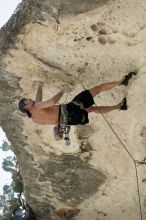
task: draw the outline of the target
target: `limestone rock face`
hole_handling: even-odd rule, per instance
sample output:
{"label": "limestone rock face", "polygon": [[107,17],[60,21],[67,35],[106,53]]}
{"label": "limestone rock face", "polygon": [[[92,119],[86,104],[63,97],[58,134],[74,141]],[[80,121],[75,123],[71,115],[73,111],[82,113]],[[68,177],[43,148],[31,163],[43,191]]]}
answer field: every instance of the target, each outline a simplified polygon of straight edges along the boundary
{"label": "limestone rock face", "polygon": [[[141,161],[145,157],[146,147],[146,61],[146,2],[142,0],[63,0],[24,0],[17,8],[9,21],[0,31],[0,46],[1,50],[0,65],[0,125],[6,133],[8,138],[12,143],[20,165],[25,189],[25,196],[35,212],[38,219],[43,220],[53,219],[58,220],[62,219],[91,220],[135,220],[140,219],[139,203],[135,169],[133,159]],[[100,114],[90,113],[90,123],[84,126],[75,126],[71,128],[71,145],[67,148],[62,141],[55,141],[53,137],[53,126],[35,124],[28,118],[18,111],[18,102],[21,97],[35,98],[37,87],[40,81],[44,82],[43,93],[43,99],[49,99],[67,84],[73,87],[72,91],[61,98],[60,103],[68,102],[85,87],[87,89],[106,82],[119,80],[130,71],[136,71],[137,75],[129,83],[128,87],[120,86],[108,91],[98,94],[95,98],[95,102],[98,106],[103,105],[113,105],[119,103],[126,95],[128,103],[128,111],[115,111],[105,114],[106,119]],[[141,199],[142,217],[146,219],[146,166],[137,166]],[[129,155],[109,126],[107,120],[130,153]]]}

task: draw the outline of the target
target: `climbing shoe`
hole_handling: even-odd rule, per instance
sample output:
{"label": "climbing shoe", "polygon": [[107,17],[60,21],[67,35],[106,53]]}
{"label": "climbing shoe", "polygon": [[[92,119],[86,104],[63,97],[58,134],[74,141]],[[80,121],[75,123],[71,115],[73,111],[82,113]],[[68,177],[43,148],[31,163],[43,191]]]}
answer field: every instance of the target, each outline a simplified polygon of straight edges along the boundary
{"label": "climbing shoe", "polygon": [[121,101],[120,106],[120,110],[127,110],[128,106],[127,108],[127,102],[126,97]]}
{"label": "climbing shoe", "polygon": [[129,81],[132,77],[133,75],[137,75],[136,74],[135,72],[131,72],[129,73],[126,75],[125,75],[121,84],[122,85],[123,85],[127,86]]}

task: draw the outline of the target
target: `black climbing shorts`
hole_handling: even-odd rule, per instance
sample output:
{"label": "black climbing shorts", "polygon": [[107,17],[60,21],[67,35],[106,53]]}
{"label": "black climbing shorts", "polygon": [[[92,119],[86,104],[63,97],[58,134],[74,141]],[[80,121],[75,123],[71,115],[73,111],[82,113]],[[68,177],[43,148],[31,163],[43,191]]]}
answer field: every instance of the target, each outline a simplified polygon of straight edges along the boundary
{"label": "black climbing shorts", "polygon": [[83,108],[88,108],[95,104],[92,96],[89,90],[86,90],[80,93],[76,96],[75,97],[71,102],[67,104],[68,118],[68,124],[70,125],[85,124],[89,123],[88,114],[88,112]]}

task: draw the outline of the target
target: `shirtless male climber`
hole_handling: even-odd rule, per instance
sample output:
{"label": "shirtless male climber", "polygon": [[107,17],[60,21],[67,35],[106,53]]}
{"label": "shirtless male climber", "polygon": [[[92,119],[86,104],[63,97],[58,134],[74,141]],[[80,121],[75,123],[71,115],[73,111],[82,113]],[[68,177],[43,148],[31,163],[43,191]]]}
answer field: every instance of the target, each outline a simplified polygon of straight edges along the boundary
{"label": "shirtless male climber", "polygon": [[[117,86],[123,85],[127,86],[129,81],[132,77],[132,76],[137,74],[134,72],[130,72],[130,73],[124,76],[124,78],[119,81],[112,82],[99,85],[96,86],[88,90],[83,91],[76,96],[73,100],[66,105],[67,109],[68,125],[87,124],[89,121],[88,117],[88,113],[92,112],[99,113],[106,113],[115,110],[127,110],[127,102],[125,97],[120,103],[112,106],[92,106],[95,104],[93,98],[98,94],[103,91],[106,91],[111,89]],[[64,88],[63,90],[62,90],[50,99],[46,101],[42,101],[42,85],[39,85],[38,88],[35,101],[31,99],[22,98],[19,102],[18,106],[20,111],[27,114],[32,120],[34,122],[40,124],[54,125],[58,125],[58,123],[62,123],[59,120],[59,113],[60,105],[56,104],[65,92]]]}

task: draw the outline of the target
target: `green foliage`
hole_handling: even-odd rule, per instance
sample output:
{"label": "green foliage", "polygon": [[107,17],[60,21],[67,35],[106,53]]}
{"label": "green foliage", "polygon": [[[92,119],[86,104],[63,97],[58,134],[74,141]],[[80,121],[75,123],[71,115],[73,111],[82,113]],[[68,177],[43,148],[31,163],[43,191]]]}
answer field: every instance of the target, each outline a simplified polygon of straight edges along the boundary
{"label": "green foliage", "polygon": [[8,204],[6,204],[3,210],[3,214],[5,214],[10,213],[10,206],[9,208]]}
{"label": "green foliage", "polygon": [[18,193],[22,193],[24,189],[24,188],[22,180],[15,180],[17,181],[13,181],[12,187],[15,192]]}
{"label": "green foliage", "polygon": [[15,170],[9,167],[2,166],[3,170],[5,170],[7,172],[13,172]]}
{"label": "green foliage", "polygon": [[9,156],[7,157],[4,159],[3,158],[2,167],[3,169],[8,172],[12,172],[16,169],[14,169],[16,165],[16,157],[14,156],[15,157]]}
{"label": "green foliage", "polygon": [[12,220],[11,214],[10,213],[6,213],[2,215],[0,215],[0,220]]}
{"label": "green foliage", "polygon": [[12,212],[16,209],[17,209],[21,206],[18,198],[14,198],[10,200],[9,199],[8,203]]}
{"label": "green foliage", "polygon": [[4,151],[6,151],[10,150],[10,146],[8,142],[6,141],[5,140],[0,148]]}
{"label": "green foliage", "polygon": [[11,213],[10,209],[7,207],[5,208],[4,209],[3,214],[0,215],[0,220],[12,220]]}
{"label": "green foliage", "polygon": [[12,162],[15,166],[17,161],[15,156],[8,156],[4,159],[11,162]]}
{"label": "green foliage", "polygon": [[5,159],[4,159],[2,163],[2,166],[9,167],[14,167],[14,165],[12,161]]}
{"label": "green foliage", "polygon": [[7,194],[13,190],[14,192],[18,193],[22,193],[24,189],[23,183],[22,180],[15,180],[17,181],[13,181],[10,186],[8,185],[4,185],[3,190],[4,193]]}
{"label": "green foliage", "polygon": [[5,194],[9,194],[7,193],[11,192],[11,186],[7,185],[4,185],[3,187],[3,191]]}

